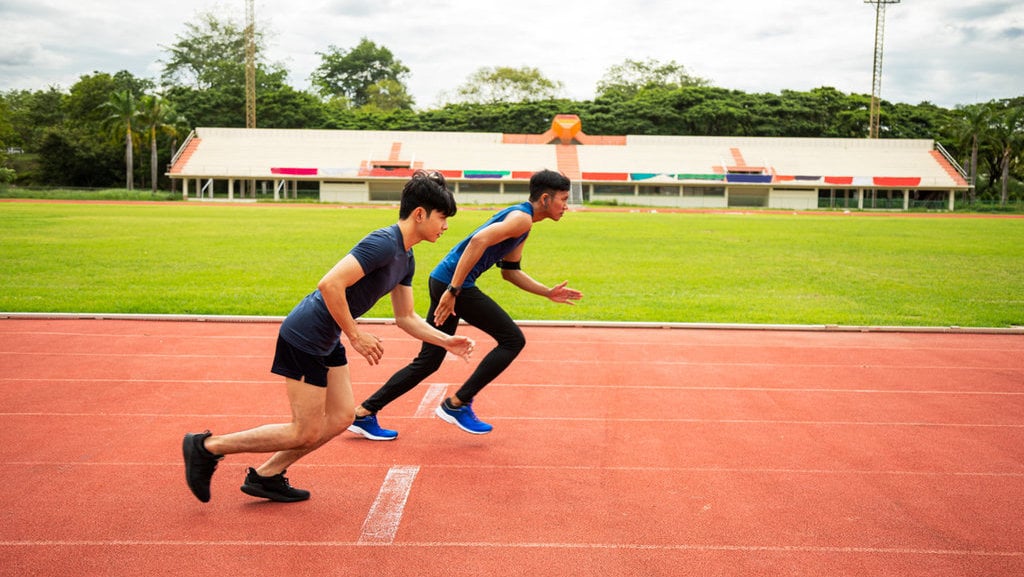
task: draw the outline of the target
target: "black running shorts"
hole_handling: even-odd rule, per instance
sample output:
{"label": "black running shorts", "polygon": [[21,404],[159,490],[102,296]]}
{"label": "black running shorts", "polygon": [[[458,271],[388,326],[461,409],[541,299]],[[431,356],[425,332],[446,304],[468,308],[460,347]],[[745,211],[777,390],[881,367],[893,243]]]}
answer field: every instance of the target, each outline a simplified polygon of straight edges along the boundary
{"label": "black running shorts", "polygon": [[327,356],[311,355],[291,345],[279,335],[277,340],[276,349],[271,372],[284,377],[300,381],[316,386],[327,387],[327,372],[330,367],[342,366],[347,365],[347,358],[345,349],[339,341]]}

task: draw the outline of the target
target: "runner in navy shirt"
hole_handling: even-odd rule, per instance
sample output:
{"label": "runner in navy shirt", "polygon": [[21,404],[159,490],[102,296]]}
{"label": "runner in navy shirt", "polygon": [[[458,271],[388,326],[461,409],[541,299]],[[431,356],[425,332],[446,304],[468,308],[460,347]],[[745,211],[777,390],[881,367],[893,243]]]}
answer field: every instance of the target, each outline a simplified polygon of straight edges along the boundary
{"label": "runner in navy shirt", "polygon": [[403,189],[398,223],[369,233],[321,279],[317,288],[295,307],[281,325],[271,372],[284,376],[292,413],[291,423],[272,424],[223,435],[212,435],[209,431],[184,435],[183,449],[188,487],[200,501],[209,502],[211,477],[223,455],[245,452],[274,454],[258,468],[250,468],[241,490],[249,495],[284,502],[307,500],[310,492],[292,487],[284,476],[287,467],[345,430],[353,421],[354,402],[346,353],[340,337],[343,332],[354,350],[374,366],[379,363],[384,352],[380,339],[357,324],[356,320],[389,292],[397,325],[411,336],[468,360],[474,345],[473,340],[439,331],[415,313],[411,286],[415,265],[412,247],[421,241],[435,242],[447,228],[447,218],[457,212],[454,198],[441,174],[417,171]]}
{"label": "runner in navy shirt", "polygon": [[[511,364],[525,345],[523,333],[509,315],[494,301],[476,286],[476,279],[494,265],[502,270],[502,277],[521,289],[547,298],[555,302],[571,304],[583,295],[563,282],[550,288],[527,275],[520,267],[524,245],[534,223],[549,218],[557,222],[567,210],[570,180],[560,173],[544,169],[530,177],[530,200],[501,210],[453,248],[431,273],[429,281],[431,301],[426,320],[447,334],[455,334],[460,319],[482,330],[497,341],[496,347],[489,352],[457,392],[446,399],[435,411],[437,416],[469,433],[484,434],[492,431],[492,426],[479,420],[471,405],[477,394]],[[349,430],[372,440],[391,440],[397,438],[397,431],[381,428],[375,414],[438,370],[446,354],[443,348],[424,342],[419,355],[355,410],[356,418]]]}

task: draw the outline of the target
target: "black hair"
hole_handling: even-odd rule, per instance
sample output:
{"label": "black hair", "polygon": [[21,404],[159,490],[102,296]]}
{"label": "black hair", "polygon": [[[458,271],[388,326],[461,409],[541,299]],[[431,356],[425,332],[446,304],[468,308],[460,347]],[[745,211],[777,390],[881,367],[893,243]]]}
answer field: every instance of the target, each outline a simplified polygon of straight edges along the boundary
{"label": "black hair", "polygon": [[570,181],[567,177],[560,173],[555,171],[545,169],[537,172],[531,176],[529,188],[530,192],[529,200],[534,201],[539,200],[542,195],[547,192],[568,191],[571,185]]}
{"label": "black hair", "polygon": [[400,206],[399,218],[403,220],[409,217],[416,208],[422,207],[429,213],[436,210],[448,217],[454,216],[458,210],[452,191],[447,188],[446,180],[441,173],[434,171],[417,170],[403,187]]}

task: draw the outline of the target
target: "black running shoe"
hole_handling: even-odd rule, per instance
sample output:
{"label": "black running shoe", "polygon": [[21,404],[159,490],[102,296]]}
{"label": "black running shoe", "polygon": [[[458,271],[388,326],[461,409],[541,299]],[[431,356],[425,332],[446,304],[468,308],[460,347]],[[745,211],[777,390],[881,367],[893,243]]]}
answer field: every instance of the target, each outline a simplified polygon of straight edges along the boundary
{"label": "black running shoe", "polygon": [[310,495],[308,491],[291,487],[287,479],[284,475],[285,471],[276,475],[265,477],[259,475],[253,468],[249,468],[245,481],[241,488],[243,492],[252,496],[264,498],[279,502],[295,502],[309,499]]}
{"label": "black running shoe", "polygon": [[185,435],[183,442],[183,452],[187,484],[192,492],[203,503],[210,501],[210,482],[218,463],[222,456],[212,454],[203,446],[204,440],[213,434],[209,431],[202,433],[190,433]]}

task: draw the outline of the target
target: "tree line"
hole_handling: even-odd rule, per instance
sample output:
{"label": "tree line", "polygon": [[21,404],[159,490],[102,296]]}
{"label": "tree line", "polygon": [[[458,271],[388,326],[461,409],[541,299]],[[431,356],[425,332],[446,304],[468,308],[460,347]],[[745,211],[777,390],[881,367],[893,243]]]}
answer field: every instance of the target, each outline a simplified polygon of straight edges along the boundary
{"label": "tree line", "polygon": [[[588,134],[682,135],[867,138],[868,134],[870,95],[844,93],[831,87],[774,93],[751,93],[714,86],[709,80],[692,75],[679,63],[629,60],[606,70],[591,101],[561,98],[562,83],[546,78],[537,68],[482,67],[435,106],[418,110],[405,84],[411,71],[388,49],[364,37],[351,49],[328,45],[310,78],[312,90],[299,90],[288,84],[288,73],[283,65],[256,59],[257,127],[278,128],[541,133],[548,129],[555,114],[578,114]],[[145,188],[167,190],[172,185],[164,174],[172,154],[192,128],[202,126],[245,127],[245,39],[240,25],[208,12],[189,24],[168,48],[160,79],[139,78],[126,71],[85,74],[69,89],[0,91],[0,185]],[[1006,202],[1024,200],[1024,98],[1020,97],[946,108],[930,104],[881,103],[882,138],[921,138],[939,141],[962,163],[975,187],[967,201]],[[264,35],[257,33],[257,54],[262,54]]]}

